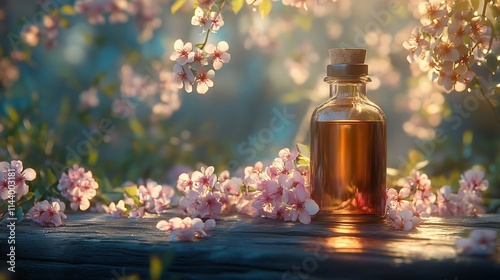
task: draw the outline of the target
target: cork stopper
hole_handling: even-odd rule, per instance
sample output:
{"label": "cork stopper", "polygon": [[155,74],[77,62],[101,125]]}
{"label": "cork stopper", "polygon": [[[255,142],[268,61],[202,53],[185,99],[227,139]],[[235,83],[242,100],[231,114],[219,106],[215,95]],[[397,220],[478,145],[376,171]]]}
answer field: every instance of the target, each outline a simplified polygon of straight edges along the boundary
{"label": "cork stopper", "polygon": [[357,79],[362,77],[366,77],[364,79],[368,81],[370,80],[368,76],[368,66],[365,62],[366,53],[366,49],[359,49],[337,48],[328,49],[329,51],[331,62],[327,67],[327,77],[347,77],[351,79]]}
{"label": "cork stopper", "polygon": [[364,49],[358,49],[336,48],[331,48],[333,49],[329,49],[330,58],[331,60],[331,64],[362,64],[365,62],[366,50]]}

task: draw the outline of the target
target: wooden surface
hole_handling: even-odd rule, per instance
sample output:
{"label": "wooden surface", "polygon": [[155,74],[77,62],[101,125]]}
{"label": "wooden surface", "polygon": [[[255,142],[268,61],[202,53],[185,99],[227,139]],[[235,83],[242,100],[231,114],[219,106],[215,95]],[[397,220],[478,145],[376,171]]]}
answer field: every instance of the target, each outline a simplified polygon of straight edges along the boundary
{"label": "wooden surface", "polygon": [[[149,279],[149,262],[151,254],[173,256],[165,279],[442,279],[500,279],[500,249],[491,258],[482,258],[457,255],[453,246],[456,238],[466,236],[474,228],[489,228],[500,232],[500,214],[490,214],[479,218],[431,218],[419,228],[408,232],[395,231],[380,221],[367,221],[359,217],[337,216],[316,217],[310,225],[294,224],[281,221],[240,216],[223,216],[209,237],[193,243],[177,242],[168,242],[165,234],[154,227],[158,221],[172,217],[173,213],[163,214],[159,217],[141,219],[115,219],[102,214],[80,213],[69,213],[66,224],[58,228],[43,228],[26,220],[16,226],[16,277],[10,279],[119,279],[120,275],[138,274],[144,279]],[[3,224],[0,233],[1,272],[5,272],[7,230]]]}

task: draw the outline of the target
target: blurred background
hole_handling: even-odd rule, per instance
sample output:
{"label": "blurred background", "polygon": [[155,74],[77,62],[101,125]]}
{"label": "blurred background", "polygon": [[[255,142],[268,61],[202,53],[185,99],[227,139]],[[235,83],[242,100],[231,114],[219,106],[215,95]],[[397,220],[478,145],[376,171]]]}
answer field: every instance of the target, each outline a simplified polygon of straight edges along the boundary
{"label": "blurred background", "polygon": [[[201,44],[205,38],[200,29],[191,25],[194,3],[188,1],[173,15],[173,1],[163,0],[115,1],[132,9],[125,19],[110,23],[109,13],[102,13],[105,20],[75,11],[75,0],[0,0],[0,31],[1,35],[0,66],[0,160],[21,159],[26,166],[41,170],[52,170],[57,178],[66,166],[77,163],[93,171],[103,185],[116,186],[127,180],[152,179],[174,183],[178,172],[204,164],[233,171],[261,160],[272,160],[281,148],[309,142],[309,119],[314,108],[329,97],[329,89],[324,81],[329,48],[344,47],[366,48],[369,71],[373,81],[368,85],[368,97],[385,111],[388,125],[388,167],[401,168],[427,159],[430,163],[423,170],[434,178],[435,188],[447,184],[458,185],[459,174],[475,165],[483,166],[490,182],[490,195],[497,196],[500,182],[500,124],[491,105],[475,92],[446,93],[415,66],[407,62],[408,51],[402,46],[419,24],[418,1],[312,1],[308,11],[274,2],[269,16],[263,19],[256,8],[245,3],[237,15],[229,9],[223,12],[224,24],[217,33],[209,34],[209,43],[228,41],[231,60],[216,73],[213,87],[204,95],[178,90],[169,80],[174,63],[169,59],[176,39]],[[498,75],[490,75],[486,81],[494,90],[498,86]],[[43,27],[39,31],[28,28],[31,24]],[[281,126],[273,131],[273,122]]]}

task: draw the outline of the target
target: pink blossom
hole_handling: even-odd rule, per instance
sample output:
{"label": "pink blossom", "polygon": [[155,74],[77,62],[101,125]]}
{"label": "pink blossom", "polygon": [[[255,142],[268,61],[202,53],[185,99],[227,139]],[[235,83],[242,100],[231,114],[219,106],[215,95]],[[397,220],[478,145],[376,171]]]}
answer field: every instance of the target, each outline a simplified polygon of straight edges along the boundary
{"label": "pink blossom", "polygon": [[222,16],[220,12],[211,12],[210,15],[210,30],[215,33],[217,31],[224,25],[224,22]]}
{"label": "pink blossom", "polygon": [[36,25],[32,24],[27,24],[23,26],[21,33],[21,37],[29,46],[33,47],[37,46],[40,41],[41,32],[40,28]]}
{"label": "pink blossom", "polygon": [[174,73],[174,82],[180,90],[183,86],[187,92],[189,93],[192,92],[192,85],[194,81],[194,76],[191,70],[185,70],[184,67],[179,64],[175,64],[173,69]]}
{"label": "pink blossom", "polygon": [[188,42],[185,45],[181,39],[179,39],[175,41],[174,46],[175,51],[171,54],[170,58],[172,61],[176,61],[179,65],[184,65],[193,61],[194,57],[194,53],[192,51],[192,43]]}
{"label": "pink blossom", "polygon": [[404,209],[411,209],[411,206],[409,201],[405,200],[405,198],[409,197],[410,193],[410,189],[405,187],[402,187],[399,192],[399,193],[393,188],[388,189],[387,192],[387,198],[386,205],[390,208],[397,211],[400,211]]}
{"label": "pink blossom", "polygon": [[183,173],[179,175],[177,182],[177,189],[182,192],[188,191],[188,190],[192,189],[193,181],[192,183],[191,176],[187,173]]}
{"label": "pink blossom", "polygon": [[438,211],[439,215],[444,216],[450,216],[457,215],[458,213],[457,203],[458,201],[458,195],[452,193],[451,191],[451,187],[449,186],[442,186],[439,191],[437,197]]}
{"label": "pink blossom", "polygon": [[191,66],[192,69],[197,70],[201,67],[207,65],[208,65],[207,57],[207,53],[200,49],[198,49],[194,52],[194,56],[193,61],[190,66]]}
{"label": "pink blossom", "polygon": [[397,211],[390,209],[389,210],[389,216],[393,222],[394,224],[395,229],[408,231],[409,230],[410,230],[416,226],[420,223],[420,219],[419,218],[414,216],[412,211],[407,209],[401,210],[402,211]]}
{"label": "pink blossom", "polygon": [[213,86],[213,82],[211,79],[215,76],[215,72],[212,70],[207,71],[203,68],[200,68],[198,74],[196,78],[197,86],[196,88],[198,93],[203,94],[207,92],[209,88]]}
{"label": "pink blossom", "polygon": [[416,27],[417,28],[414,28],[409,39],[403,43],[403,47],[407,50],[409,51],[409,55],[407,57],[408,62],[412,63],[413,62],[420,56],[424,49],[426,49],[429,45],[429,41],[425,39],[422,35],[420,31],[420,28]]}
{"label": "pink blossom", "polygon": [[148,212],[155,212],[155,200],[158,199],[162,190],[162,186],[151,180],[150,180],[148,181],[147,181],[146,185],[140,185],[138,189],[138,191],[139,199],[140,203],[144,204],[145,208]]}
{"label": "pink blossom", "polygon": [[192,219],[188,217],[183,219],[177,217],[171,218],[168,222],[164,220],[159,221],[156,226],[159,230],[165,231],[169,237],[170,241],[180,240],[181,241],[193,241],[197,238],[206,237],[208,231],[212,230],[216,226],[215,220],[209,219],[204,223],[201,219],[197,218]]}
{"label": "pink blossom", "polygon": [[270,181],[263,181],[262,184],[263,188],[259,195],[257,195],[253,203],[253,206],[261,211],[261,214],[267,217],[276,218],[277,214],[281,207],[282,198],[283,192],[283,188],[279,185],[277,181],[272,180]]}
{"label": "pink blossom", "polygon": [[120,200],[116,205],[114,202],[111,202],[109,206],[103,205],[103,207],[106,213],[107,213],[113,217],[120,218],[124,218],[128,217],[128,210],[125,206],[125,204],[124,200]]}
{"label": "pink blossom", "polygon": [[42,226],[47,227],[57,227],[63,224],[67,217],[64,213],[65,208],[65,204],[57,199],[50,203],[46,200],[41,202],[37,202],[29,211],[29,215],[32,221],[38,223]]}
{"label": "pink blossom", "polygon": [[124,12],[127,11],[129,7],[127,6],[129,5],[127,0],[113,0],[108,4],[108,8],[109,14],[110,12],[109,19],[110,23],[123,23],[127,21],[128,19],[128,15]]}
{"label": "pink blossom", "polygon": [[197,200],[198,204],[195,206],[196,212],[196,216],[202,218],[217,218],[222,209],[222,204],[220,201],[221,196],[219,192],[209,192],[199,195]]}
{"label": "pink blossom", "polygon": [[[28,168],[23,170],[23,165],[22,161],[18,160],[13,160],[9,163],[4,161],[0,162],[0,177],[3,181],[0,181],[0,196],[1,200],[6,200],[11,198],[15,196],[15,201],[17,201],[23,196],[27,194],[29,190],[29,187],[26,183],[26,181],[33,181],[36,177],[36,172],[32,168]],[[9,193],[9,180],[10,175],[14,175],[14,185],[15,183],[14,194],[11,190]],[[9,169],[12,169],[14,174],[9,174]]]}
{"label": "pink blossom", "polygon": [[437,20],[443,17],[447,14],[446,7],[446,6],[442,4],[440,0],[431,0],[422,2],[418,5],[418,9],[422,18],[420,20],[423,25],[428,25]]}
{"label": "pink blossom", "polygon": [[199,26],[202,27],[203,31],[204,32],[208,30],[210,25],[210,23],[209,14],[202,9],[201,7],[197,7],[194,12],[194,14],[191,20],[191,24],[195,26]]}
{"label": "pink blossom", "polygon": [[224,63],[228,63],[229,62],[231,57],[229,53],[226,52],[229,48],[228,42],[222,41],[218,43],[217,47],[213,46],[215,45],[210,44],[206,46],[206,50],[207,52],[213,60],[213,65],[215,70],[220,70]]}
{"label": "pink blossom", "polygon": [[309,224],[311,221],[311,215],[315,215],[319,211],[319,207],[315,201],[311,199],[309,193],[303,184],[298,184],[294,190],[288,191],[288,198],[286,202],[289,206],[285,209],[285,221],[289,220],[296,221],[297,219],[304,224]]}
{"label": "pink blossom", "polygon": [[68,169],[67,173],[63,173],[59,179],[58,190],[61,191],[61,195],[70,201],[71,205],[71,209],[75,211],[79,208],[83,211],[87,210],[90,206],[90,200],[96,195],[96,191],[99,187],[97,183],[92,176],[92,172],[90,171],[85,172],[84,168],[80,167],[76,164],[74,164],[73,167]]}
{"label": "pink blossom", "polygon": [[459,181],[460,187],[461,189],[466,190],[478,192],[482,192],[488,189],[489,183],[485,178],[484,180],[484,172],[480,170],[469,170],[462,174],[461,176],[461,180]]}
{"label": "pink blossom", "polygon": [[204,188],[213,188],[217,180],[217,176],[214,174],[215,168],[212,166],[210,166],[206,168],[205,167],[201,167],[201,171],[194,171],[192,175],[191,174],[191,179],[193,182],[193,186],[195,189]]}
{"label": "pink blossom", "polygon": [[469,238],[461,238],[457,239],[455,243],[455,247],[460,253],[475,256],[490,256],[495,252],[496,248],[496,241],[497,235],[496,231],[492,230],[484,229],[476,229],[471,232]]}

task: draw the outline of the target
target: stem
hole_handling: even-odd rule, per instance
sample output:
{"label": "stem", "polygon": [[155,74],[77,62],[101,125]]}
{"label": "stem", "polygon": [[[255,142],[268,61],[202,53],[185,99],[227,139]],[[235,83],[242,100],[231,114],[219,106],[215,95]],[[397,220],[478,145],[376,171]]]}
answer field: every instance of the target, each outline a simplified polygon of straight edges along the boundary
{"label": "stem", "polygon": [[[206,45],[208,41],[208,39],[211,29],[208,29],[207,32],[206,36],[204,41],[199,48],[202,50],[203,50]],[[222,10],[226,2],[226,0],[223,0],[221,3],[217,13],[220,14],[222,13]]]}
{"label": "stem", "polygon": [[200,47],[200,48],[202,51],[207,43],[209,35],[211,30],[209,29],[208,28],[206,36],[204,41]]}
{"label": "stem", "polygon": [[496,108],[495,110],[495,106],[489,98],[487,97],[482,85],[479,82],[479,80],[477,76],[476,75],[476,79],[478,82],[479,87],[482,95],[485,99],[491,108],[496,119],[498,124],[500,125],[500,117],[498,114]]}

